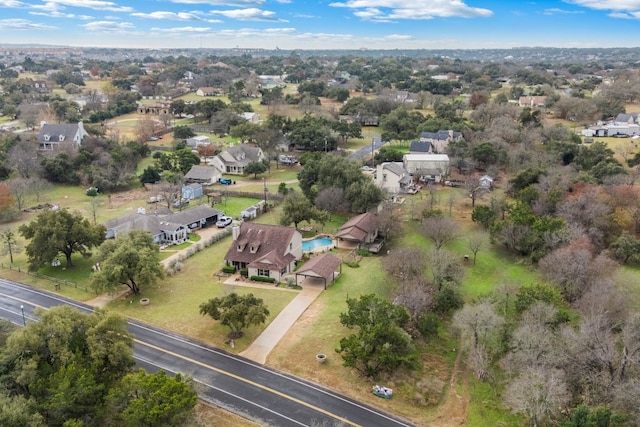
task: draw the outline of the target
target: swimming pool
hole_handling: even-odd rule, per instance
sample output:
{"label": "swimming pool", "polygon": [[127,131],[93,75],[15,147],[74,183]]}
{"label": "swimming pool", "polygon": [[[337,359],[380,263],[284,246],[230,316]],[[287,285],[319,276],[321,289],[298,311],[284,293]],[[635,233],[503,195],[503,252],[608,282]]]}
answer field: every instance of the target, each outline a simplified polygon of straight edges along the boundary
{"label": "swimming pool", "polygon": [[323,236],[325,237],[317,237],[313,239],[302,242],[303,252],[309,252],[315,249],[327,246],[333,246],[333,240],[329,237]]}

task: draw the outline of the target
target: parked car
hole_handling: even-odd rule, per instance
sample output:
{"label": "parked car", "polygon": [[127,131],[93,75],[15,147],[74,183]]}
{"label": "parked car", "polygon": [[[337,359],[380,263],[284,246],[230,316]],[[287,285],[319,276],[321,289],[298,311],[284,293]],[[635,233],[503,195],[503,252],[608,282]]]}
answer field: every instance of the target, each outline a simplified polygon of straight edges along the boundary
{"label": "parked car", "polygon": [[164,201],[164,196],[162,195],[157,195],[155,196],[150,196],[147,202],[148,203],[150,204],[157,203]]}
{"label": "parked car", "polygon": [[225,178],[220,178],[219,181],[220,184],[225,185],[230,185],[232,184],[232,180]]}
{"label": "parked car", "polygon": [[224,228],[232,223],[232,218],[227,216],[221,216],[216,223],[216,226],[219,228]]}
{"label": "parked car", "polygon": [[158,141],[158,137],[152,136],[148,138],[148,141]]}

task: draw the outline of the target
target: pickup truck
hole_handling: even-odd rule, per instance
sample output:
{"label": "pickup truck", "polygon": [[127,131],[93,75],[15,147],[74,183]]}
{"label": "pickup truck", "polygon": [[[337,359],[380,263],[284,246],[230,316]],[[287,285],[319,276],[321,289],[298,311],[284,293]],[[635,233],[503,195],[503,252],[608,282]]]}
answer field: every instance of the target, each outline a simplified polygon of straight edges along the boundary
{"label": "pickup truck", "polygon": [[164,201],[164,196],[160,195],[155,195],[157,196],[150,196],[147,202],[147,203],[151,204],[158,203]]}

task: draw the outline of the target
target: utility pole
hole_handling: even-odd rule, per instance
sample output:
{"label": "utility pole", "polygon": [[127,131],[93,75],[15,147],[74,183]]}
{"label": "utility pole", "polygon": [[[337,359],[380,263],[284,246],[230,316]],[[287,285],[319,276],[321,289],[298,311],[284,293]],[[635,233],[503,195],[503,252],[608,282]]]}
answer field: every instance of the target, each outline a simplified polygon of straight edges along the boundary
{"label": "utility pole", "polygon": [[264,191],[264,196],[265,208],[265,212],[267,209],[267,194],[268,190],[267,188],[266,177],[263,177]]}

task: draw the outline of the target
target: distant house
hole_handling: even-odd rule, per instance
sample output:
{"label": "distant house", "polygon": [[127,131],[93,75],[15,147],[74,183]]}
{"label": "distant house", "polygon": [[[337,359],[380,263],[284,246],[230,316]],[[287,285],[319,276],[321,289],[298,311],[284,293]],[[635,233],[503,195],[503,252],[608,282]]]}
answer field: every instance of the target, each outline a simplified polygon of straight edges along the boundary
{"label": "distant house", "polygon": [[199,135],[186,139],[186,142],[187,146],[194,148],[199,147],[197,146],[203,145],[210,144],[211,140],[208,136],[204,135]]}
{"label": "distant house", "polygon": [[449,175],[450,162],[449,157],[445,154],[405,154],[403,157],[403,163],[406,170],[415,177],[425,178],[430,181],[439,182]]}
{"label": "distant house", "polygon": [[376,185],[383,190],[393,194],[404,192],[412,183],[412,178],[408,171],[404,167],[403,162],[384,162],[376,166],[375,181]]}
{"label": "distant house", "polygon": [[221,177],[220,171],[216,168],[212,166],[195,165],[194,164],[184,177],[187,183],[198,183],[204,185],[210,185],[218,182]]}
{"label": "distant house", "polygon": [[240,114],[241,117],[251,123],[259,123],[260,121],[260,115],[254,112],[244,112]]}
{"label": "distant house", "polygon": [[183,211],[172,213],[169,217],[172,222],[186,225],[191,230],[197,229],[209,226],[215,225],[219,218],[219,217],[223,215],[223,212],[206,205],[200,205],[192,208],[181,210]]}
{"label": "distant house", "polygon": [[201,87],[196,90],[196,95],[204,97],[209,96],[214,96],[219,94],[220,92],[219,90],[213,87]]}
{"label": "distant house", "polygon": [[336,247],[351,247],[354,245],[367,245],[373,243],[378,236],[378,225],[376,216],[369,212],[367,212],[353,217],[340,227],[336,235]]}
{"label": "distant house", "polygon": [[74,124],[50,124],[43,122],[38,136],[39,148],[41,150],[53,150],[62,143],[71,143],[76,146],[80,146],[84,138],[89,135],[84,128],[82,121]]}
{"label": "distant house", "polygon": [[223,212],[205,205],[201,205],[189,209],[185,209],[179,212],[164,215],[156,214],[147,214],[143,209],[136,213],[129,213],[105,223],[107,229],[106,238],[114,238],[120,235],[126,234],[133,230],[143,230],[149,232],[153,237],[154,242],[162,245],[173,244],[179,244],[187,240],[189,231],[215,224]]}
{"label": "distant house", "polygon": [[463,136],[461,132],[452,130],[440,130],[437,132],[422,132],[419,138],[421,142],[429,142],[432,148],[431,152],[438,153],[446,153],[449,143],[452,142],[461,140]]}
{"label": "distant house", "polygon": [[254,276],[272,277],[278,282],[286,275],[292,273],[295,269],[297,261],[301,259],[303,254],[301,233],[292,227],[287,227],[246,222],[238,226],[233,226],[232,231],[233,240],[225,258],[226,263],[238,269],[247,268],[249,277]]}
{"label": "distant house", "polygon": [[244,169],[249,163],[261,161],[265,158],[262,150],[258,147],[246,144],[239,144],[226,150],[215,156],[211,163],[216,168],[223,174],[227,174],[244,175]]}
{"label": "distant house", "polygon": [[518,101],[520,107],[540,108],[545,107],[546,103],[546,96],[521,96]]}
{"label": "distant house", "polygon": [[32,81],[31,86],[36,92],[41,93],[49,93],[52,91],[51,89],[48,85],[47,81],[43,80],[36,80]]}
{"label": "distant house", "polygon": [[192,183],[183,186],[181,192],[183,199],[191,200],[196,199],[202,197],[203,193],[203,189],[202,184],[198,183]]}
{"label": "distant house", "polygon": [[119,235],[123,235],[128,233],[133,230],[144,230],[152,235],[154,242],[161,244],[179,244],[185,242],[188,238],[188,227],[182,224],[173,222],[169,217],[165,217],[153,215],[148,215],[140,213],[130,213],[120,217],[106,222],[105,225],[107,229],[106,238],[115,238]]}
{"label": "distant house", "polygon": [[638,120],[638,113],[621,113],[616,116],[616,117],[614,121],[615,124],[640,124]]}

